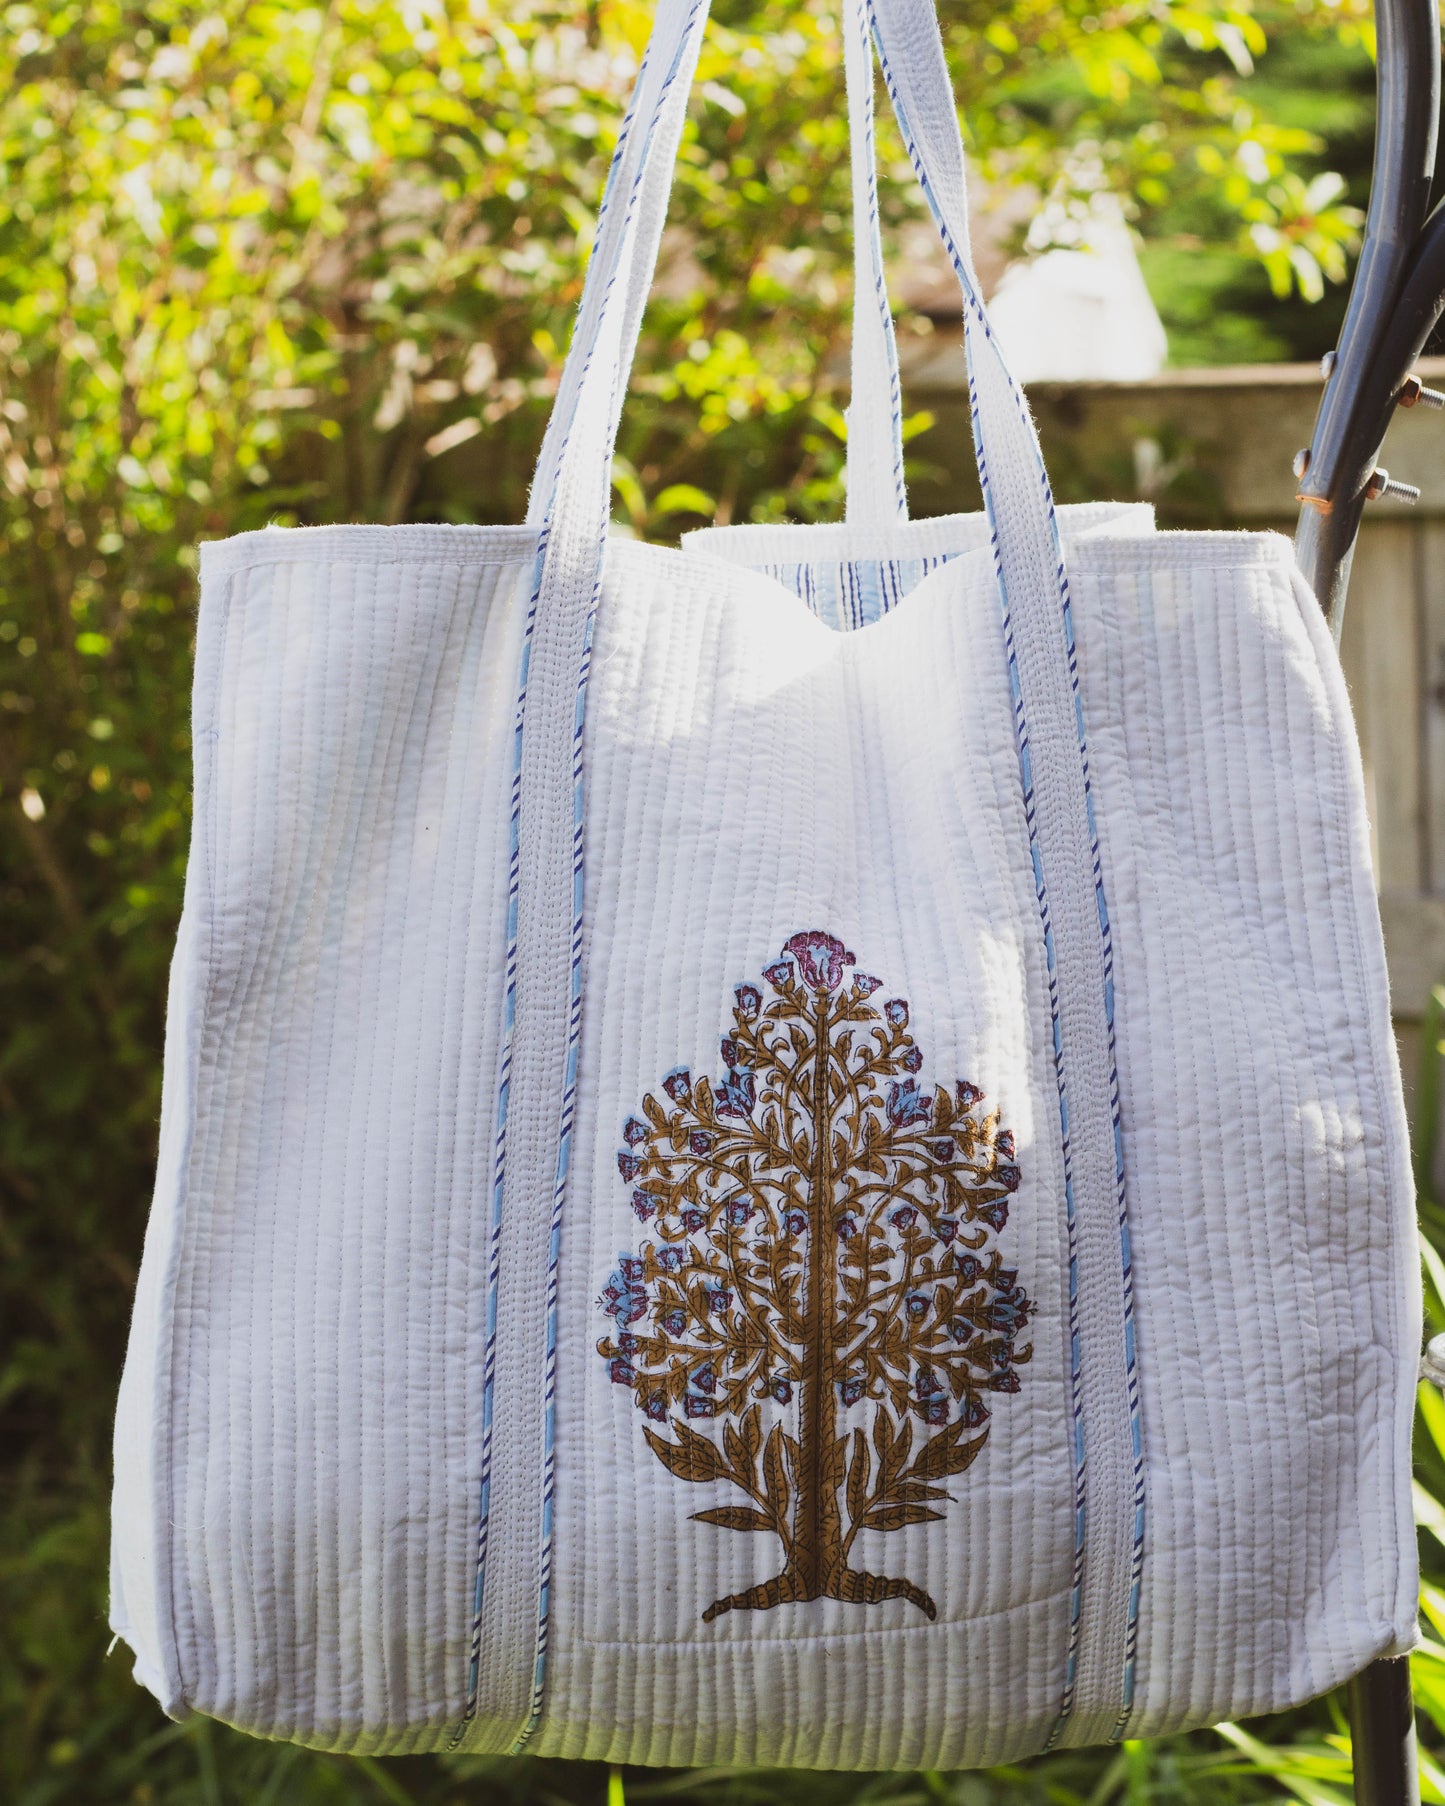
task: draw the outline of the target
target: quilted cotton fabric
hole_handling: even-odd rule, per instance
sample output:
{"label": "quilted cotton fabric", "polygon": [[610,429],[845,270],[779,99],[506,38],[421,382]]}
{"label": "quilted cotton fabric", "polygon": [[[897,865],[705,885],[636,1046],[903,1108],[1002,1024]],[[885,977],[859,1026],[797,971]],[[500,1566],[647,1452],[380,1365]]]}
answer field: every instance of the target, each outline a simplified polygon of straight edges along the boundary
{"label": "quilted cotton fabric", "polygon": [[854,157],[860,267],[881,305],[860,313],[850,518],[842,527],[709,529],[670,551],[607,535],[610,453],[706,9],[701,0],[663,0],[604,201],[577,329],[524,527],[267,530],[204,547],[194,706],[196,816],[169,1006],[160,1162],[117,1418],[111,1619],[162,1705],[335,1751],[516,1750],[633,1762],[957,1767],[1286,1707],[1413,1643],[1417,1589],[1408,1450],[1421,1321],[1406,1137],[1356,745],[1335,648],[1282,538],[1155,532],[1147,508],[1054,508],[1028,412],[993,343],[968,257],[962,147],[928,0],[849,0],[851,109],[870,23],[895,113],[962,286],[985,514],[908,523],[869,150]]}
{"label": "quilted cotton fabric", "polygon": [[[537,1749],[629,1761],[953,1765],[1018,1757],[1043,1743],[1058,1708],[1074,1556],[1065,1245],[1044,962],[1036,937],[992,579],[976,520],[905,528],[918,542],[958,547],[881,619],[850,633],[823,624],[778,583],[702,549],[610,548],[588,707],[588,994],[574,1184],[561,1241],[552,1666]],[[478,1488],[492,1101],[505,908],[506,756],[526,530],[332,529],[247,535],[205,552],[197,682],[195,847],[173,985],[162,1162],[119,1424],[114,1621],[163,1704],[334,1749],[445,1748],[464,1710]],[[1278,538],[1141,534],[1139,516],[1084,520],[1070,556],[1117,937],[1121,1081],[1133,1232],[1149,1511],[1135,1731],[1144,1734],[1290,1705],[1412,1641],[1415,1581],[1407,1464],[1415,1322],[1411,1206],[1357,757],[1335,654]],[[616,1162],[624,1122],[668,1070],[714,1071],[732,997],[800,927],[831,925],[907,999],[931,1073],[977,1077],[1014,1130],[1022,1179],[1002,1240],[1036,1304],[1032,1360],[941,1521],[874,1537],[878,1567],[921,1575],[940,1609],[818,1601],[701,1623],[708,1601],[771,1570],[772,1550],[689,1519],[728,1492],[682,1485],[648,1452],[633,1399],[597,1358],[599,1288],[638,1230]],[[505,1743],[527,1701],[502,1673],[465,1747]],[[517,1513],[533,1541],[538,1451],[501,1442],[498,1458],[534,1508]],[[1117,1696],[1077,1705],[1078,1735],[1108,1735]],[[537,1338],[517,1330],[517,1361],[536,1370]]]}

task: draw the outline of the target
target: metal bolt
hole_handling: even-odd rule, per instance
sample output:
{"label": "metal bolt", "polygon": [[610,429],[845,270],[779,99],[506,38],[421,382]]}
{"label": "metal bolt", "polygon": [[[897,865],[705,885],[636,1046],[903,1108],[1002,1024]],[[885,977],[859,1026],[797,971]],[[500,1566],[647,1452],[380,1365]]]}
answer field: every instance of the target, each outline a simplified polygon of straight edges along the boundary
{"label": "metal bolt", "polygon": [[1412,372],[1405,380],[1397,398],[1399,406],[1407,408],[1420,404],[1433,409],[1445,408],[1445,393],[1426,387],[1418,376]]}
{"label": "metal bolt", "polygon": [[1421,492],[1418,487],[1392,479],[1385,467],[1377,467],[1367,480],[1364,493],[1367,500],[1389,498],[1412,504],[1419,501]]}
{"label": "metal bolt", "polygon": [[1296,452],[1292,461],[1292,469],[1296,478],[1302,480],[1306,476],[1311,460],[1311,448],[1305,447]]}
{"label": "metal bolt", "polygon": [[1323,355],[1320,361],[1320,370],[1322,376],[1327,382],[1331,377],[1337,361],[1337,351],[1331,350]]}

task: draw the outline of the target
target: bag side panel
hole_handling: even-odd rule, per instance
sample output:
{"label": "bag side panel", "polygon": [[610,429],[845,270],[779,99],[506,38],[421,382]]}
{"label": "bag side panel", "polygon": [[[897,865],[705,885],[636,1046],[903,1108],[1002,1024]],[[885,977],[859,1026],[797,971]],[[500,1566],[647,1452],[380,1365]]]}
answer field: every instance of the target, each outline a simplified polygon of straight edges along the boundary
{"label": "bag side panel", "polygon": [[200,606],[192,704],[193,822],[181,921],[169,976],[156,1189],[148,1222],[116,1415],[111,1550],[111,1627],[135,1652],[135,1677],[153,1692],[169,1716],[179,1719],[189,1715],[172,1617],[170,1517],[166,1476],[173,1381],[172,1360],[173,1304],[196,1102],[200,1040],[208,1003],[212,945],[211,892],[215,766],[213,747],[218,672],[230,587],[223,579]]}
{"label": "bag side panel", "polygon": [[209,1004],[200,1027],[193,1137],[183,1181],[183,1242],[173,1282],[176,1349],[168,1471],[181,1666],[195,1707],[251,1731],[329,1748],[399,1752],[444,1742],[464,1700],[475,1559],[495,1073],[506,899],[506,801],[520,631],[515,564],[377,557],[328,561],[322,545],[309,557],[262,556],[237,570],[215,708],[214,911]]}
{"label": "bag side panel", "polygon": [[1285,1708],[1334,1686],[1377,1655],[1407,1648],[1414,1639],[1415,1554],[1409,1507],[1408,1425],[1419,1346],[1419,1291],[1405,1129],[1353,729],[1328,634],[1302,615],[1287,548],[1229,569],[1177,536],[1144,553],[1083,561],[1074,578],[1116,952],[1121,1092],[1138,1299],[1138,1343],[1148,1501],[1135,1736]]}

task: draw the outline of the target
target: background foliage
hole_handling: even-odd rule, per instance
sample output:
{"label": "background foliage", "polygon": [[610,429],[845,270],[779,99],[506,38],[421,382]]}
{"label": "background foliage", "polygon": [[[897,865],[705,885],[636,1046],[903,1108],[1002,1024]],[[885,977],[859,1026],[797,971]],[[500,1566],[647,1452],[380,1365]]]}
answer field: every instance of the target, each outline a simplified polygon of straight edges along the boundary
{"label": "background foliage", "polygon": [[[194,543],[270,520],[517,518],[559,366],[605,166],[648,18],[636,0],[557,6],[530,0],[340,0],[310,9],[245,0],[59,0],[0,8],[0,968],[0,1612],[0,1797],[26,1803],[601,1799],[599,1771],[544,1763],[342,1761],[254,1742],[204,1722],[169,1727],[107,1647],[105,1557],[110,1422],[154,1159],[165,969],[180,899],[187,833]],[[1308,355],[1330,341],[1338,307],[1311,300],[1343,275],[1368,155],[1370,76],[1363,0],[1118,0],[948,0],[943,9],[976,157],[991,179],[1054,197],[1058,219],[1100,185],[1131,196],[1155,292],[1183,356]],[[634,529],[666,537],[696,518],[812,518],[838,508],[849,247],[834,0],[719,1],[699,80],[668,243],[618,463],[618,511]],[[634,1799],[984,1802],[1008,1794],[1068,1806],[1122,1799],[1339,1799],[1348,1771],[1339,1710],[1329,1702],[1283,1721],[967,1777],[635,1776]],[[1445,1406],[1428,1402],[1421,1511],[1434,1539],[1445,1529]],[[1417,1664],[1426,1711],[1445,1715],[1445,1653],[1431,1643]],[[918,218],[909,188],[885,189],[891,240]],[[1445,1597],[1429,1593],[1429,1622],[1445,1631]],[[886,173],[901,174],[901,152],[885,134]]]}

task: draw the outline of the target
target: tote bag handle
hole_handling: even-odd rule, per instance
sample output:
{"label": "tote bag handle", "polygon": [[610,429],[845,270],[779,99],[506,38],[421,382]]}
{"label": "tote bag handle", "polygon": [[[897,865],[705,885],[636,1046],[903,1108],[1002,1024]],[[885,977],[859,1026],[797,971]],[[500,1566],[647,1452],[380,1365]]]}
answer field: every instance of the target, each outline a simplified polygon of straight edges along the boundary
{"label": "tote bag handle", "polygon": [[854,266],[850,401],[847,411],[846,516],[849,524],[864,528],[886,528],[907,521],[902,428],[902,399],[895,330],[886,285],[879,220],[873,93],[873,54],[866,0],[846,0],[843,9],[844,62],[848,112]]}
{"label": "tote bag handle", "polygon": [[[533,488],[528,522],[536,526],[568,516],[567,541],[601,548],[610,509],[610,461],[620,409],[664,222],[668,189],[706,15],[706,0],[663,0],[609,178],[584,299]],[[908,152],[961,284],[976,452],[986,505],[996,536],[1000,575],[1017,605],[1058,608],[1057,541],[1052,501],[1032,420],[988,325],[970,258],[963,149],[935,15],[929,0],[851,0],[857,10],[867,5],[887,85]],[[873,226],[857,252],[878,306],[858,308],[861,420],[854,447],[886,445],[893,464],[894,410],[890,361],[881,315],[886,305]],[[853,160],[858,209],[875,214],[871,155]],[[876,463],[865,480],[864,490],[896,497],[896,482],[878,483]],[[852,82],[854,118],[865,115],[867,81]],[[886,432],[879,433],[877,393],[890,389]],[[847,36],[855,69],[862,54],[851,27]]]}
{"label": "tote bag handle", "polygon": [[[854,265],[854,288],[847,457],[844,475],[847,518],[854,525],[876,529],[907,521],[902,430],[902,400],[895,331],[886,285],[879,220],[873,88],[873,52],[866,0],[844,0],[843,46],[848,119]],[[576,407],[581,374],[580,359],[569,357],[537,466],[539,473],[554,466],[565,427]],[[674,173],[668,159],[657,156],[643,176],[637,204],[642,217],[665,211]],[[611,271],[604,271],[599,217],[598,242],[589,261],[573,351],[583,338],[583,320],[594,320]],[[621,132],[603,211],[614,209],[625,142],[636,129],[642,94],[641,75]],[[635,346],[648,293],[649,280],[629,286],[621,343]],[[534,485],[530,524],[539,525],[544,505]]]}
{"label": "tote bag handle", "polygon": [[[583,727],[593,622],[606,553],[613,448],[705,21],[708,0],[662,0],[608,179],[581,309],[533,488],[528,520],[539,530],[524,627],[514,744],[505,1001],[499,1089],[484,1411],[543,1452],[541,1511],[522,1465],[485,1465],[467,1718],[475,1711],[482,1652],[492,1672],[521,1677],[529,1623],[535,1632],[516,1748],[526,1743],[542,1712],[549,1620],[559,1244],[574,1122],[581,1031],[584,869]],[[969,254],[963,146],[932,0],[866,0],[883,75],[909,156],[961,285],[975,450],[994,554],[1029,847],[1045,945],[1063,1144],[1071,1271],[1093,1301],[1083,1343],[1100,1349],[1089,1386],[1094,1501],[1085,1513],[1083,1454],[1079,1454],[1076,1563],[1066,1684],[1055,1736],[1071,1715],[1076,1682],[1105,1697],[1121,1682],[1120,1731],[1131,1709],[1143,1515],[1112,1000],[1112,948],[1092,799],[1070,599],[1051,493],[1032,419],[989,327]],[[508,1549],[524,1550],[531,1521],[533,1558],[517,1556],[497,1597],[483,1584],[489,1521]],[[508,1335],[495,1329],[498,1272],[508,1272]],[[545,1324],[540,1387],[534,1347],[517,1328]],[[1080,1411],[1080,1329],[1075,1323],[1072,1388]]]}

